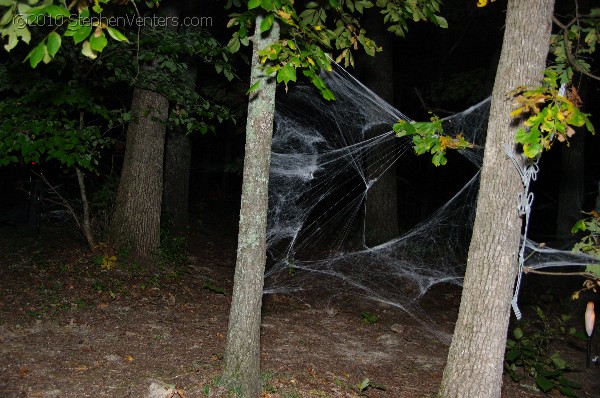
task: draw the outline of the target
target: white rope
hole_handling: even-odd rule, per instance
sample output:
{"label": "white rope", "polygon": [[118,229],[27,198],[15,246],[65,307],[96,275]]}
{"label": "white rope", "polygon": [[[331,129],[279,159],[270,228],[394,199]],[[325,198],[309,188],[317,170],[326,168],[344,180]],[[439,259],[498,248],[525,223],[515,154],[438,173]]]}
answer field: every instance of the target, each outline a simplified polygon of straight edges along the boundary
{"label": "white rope", "polygon": [[[539,155],[533,159],[527,157],[522,154],[517,156],[511,148],[505,145],[505,151],[513,163],[520,175],[524,188],[523,192],[517,194],[517,209],[520,216],[525,216],[525,225],[519,254],[518,265],[518,274],[513,297],[511,303],[514,312],[517,319],[521,319],[522,315],[518,305],[518,299],[522,278],[525,259],[525,252],[531,209],[534,197],[533,193],[529,192],[531,181],[536,180],[539,169]],[[564,96],[566,92],[566,84],[562,84],[557,95]]]}
{"label": "white rope", "polygon": [[531,159],[523,155],[516,155],[512,149],[505,145],[505,151],[515,166],[521,178],[524,187],[523,191],[517,195],[517,209],[520,216],[525,216],[525,226],[518,259],[518,271],[517,280],[511,304],[514,312],[517,319],[521,319],[522,315],[518,305],[518,297],[523,273],[523,269],[525,261],[525,249],[529,224],[529,220],[534,196],[532,192],[529,192],[531,181],[536,180],[539,169],[539,156],[533,159]]}

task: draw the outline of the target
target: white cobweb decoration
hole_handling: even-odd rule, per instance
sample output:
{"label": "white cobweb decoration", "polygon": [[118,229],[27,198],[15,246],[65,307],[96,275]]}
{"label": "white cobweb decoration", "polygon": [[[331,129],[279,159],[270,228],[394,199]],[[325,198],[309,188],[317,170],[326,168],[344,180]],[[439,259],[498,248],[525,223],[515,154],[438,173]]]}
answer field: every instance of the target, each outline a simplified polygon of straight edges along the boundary
{"label": "white cobweb decoration", "polygon": [[[393,240],[375,247],[367,247],[364,242],[364,215],[370,187],[377,183],[378,178],[404,156],[415,156],[410,138],[397,138],[391,128],[395,122],[409,119],[377,96],[341,68],[335,67],[334,72],[324,74],[325,82],[337,98],[331,102],[324,101],[313,87],[298,85],[277,98],[276,127],[272,148],[268,229],[267,234],[269,262],[266,274],[265,293],[288,293],[301,290],[316,289],[329,292],[340,301],[344,295],[360,296],[396,307],[410,315],[443,342],[449,343],[450,335],[442,331],[419,307],[419,301],[432,286],[443,283],[461,285],[474,218],[479,175],[489,111],[489,99],[444,120],[444,132],[451,135],[462,134],[475,148],[459,152],[475,166],[460,172],[472,175],[466,184],[457,183],[455,193],[445,204],[415,227]],[[563,257],[555,264],[543,253],[529,257],[535,259],[534,268],[571,263],[585,264],[589,259],[575,259],[571,253],[560,252]],[[369,168],[369,176],[366,165],[367,159],[376,159]],[[372,129],[385,133],[373,137]],[[527,250],[538,250],[532,241]]]}

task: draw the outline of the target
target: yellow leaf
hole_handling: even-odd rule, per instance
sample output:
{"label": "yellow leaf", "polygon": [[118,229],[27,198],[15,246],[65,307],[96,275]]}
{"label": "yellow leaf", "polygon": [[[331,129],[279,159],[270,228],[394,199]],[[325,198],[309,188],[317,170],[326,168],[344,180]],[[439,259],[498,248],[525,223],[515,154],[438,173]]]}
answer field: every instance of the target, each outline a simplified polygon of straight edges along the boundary
{"label": "yellow leaf", "polygon": [[134,361],[134,357],[130,355],[129,355],[126,357],[127,361]]}
{"label": "yellow leaf", "polygon": [[282,19],[289,20],[291,19],[291,15],[282,10],[278,11],[278,14]]}
{"label": "yellow leaf", "polygon": [[478,0],[477,5],[477,7],[485,7],[487,5],[488,1],[486,0]]}
{"label": "yellow leaf", "polygon": [[315,64],[313,60],[309,57],[307,57],[307,61],[312,65],[314,66]]}
{"label": "yellow leaf", "polygon": [[517,108],[510,113],[510,115],[512,118],[516,118],[522,113],[524,109],[523,107],[518,107],[520,108]]}
{"label": "yellow leaf", "polygon": [[315,27],[314,25],[314,29],[318,31],[320,31],[322,29],[320,25],[316,25]]}

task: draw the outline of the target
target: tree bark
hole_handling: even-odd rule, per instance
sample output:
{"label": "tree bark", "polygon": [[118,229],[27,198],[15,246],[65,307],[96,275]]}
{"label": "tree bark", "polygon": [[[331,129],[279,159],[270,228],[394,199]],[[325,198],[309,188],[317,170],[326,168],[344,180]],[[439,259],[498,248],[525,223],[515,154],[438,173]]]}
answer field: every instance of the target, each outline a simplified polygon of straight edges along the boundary
{"label": "tree bark", "polygon": [[166,98],[157,92],[136,88],[133,93],[132,106],[132,119],[127,129],[126,149],[122,173],[116,200],[116,204],[110,229],[110,241],[117,246],[128,250],[138,261],[147,262],[160,245],[160,223],[163,175],[163,155],[169,104]]}
{"label": "tree bark", "polygon": [[585,160],[584,153],[586,132],[582,129],[578,129],[577,133],[569,140],[570,145],[561,147],[560,185],[559,190],[556,239],[558,247],[570,249],[577,240],[571,232],[572,228],[579,219],[583,218],[581,213],[583,205],[584,195],[584,178]]}
{"label": "tree bark", "polygon": [[191,160],[191,144],[190,139],[184,128],[172,128],[167,132],[165,148],[165,157],[163,183],[163,210],[167,220],[170,233],[179,236],[187,235],[189,210],[189,184]]}
{"label": "tree bark", "polygon": [[260,81],[260,88],[251,94],[248,110],[243,178],[236,267],[225,354],[225,365],[221,382],[227,387],[237,391],[244,397],[257,397],[260,391],[260,334],[261,312],[266,254],[266,234],[268,203],[268,187],[275,101],[275,80],[265,76],[258,57],[258,51],[279,39],[279,26],[275,22],[266,35],[262,36],[259,29],[263,17],[257,17],[253,40],[253,47],[251,80],[250,84]]}
{"label": "tree bark", "polygon": [[[377,178],[377,182],[371,186],[368,192],[365,205],[365,245],[373,246],[387,242],[399,235],[398,214],[398,201],[396,171],[396,164],[390,167],[381,174],[381,148],[376,147],[368,152],[365,160],[367,164],[366,170],[369,179]],[[384,49],[373,57],[364,55],[362,64],[364,84],[389,104],[394,105],[393,39],[382,22],[379,15],[375,9],[366,11],[365,26],[371,38]],[[390,130],[380,128],[367,132],[367,139],[386,133]],[[386,152],[391,149],[385,148]],[[395,145],[394,141],[391,145]]]}
{"label": "tree bark", "polygon": [[[124,163],[116,199],[115,208],[109,232],[109,240],[118,247],[126,249],[135,260],[147,264],[151,262],[151,256],[158,254],[160,247],[161,213],[163,190],[164,151],[169,104],[165,96],[152,89],[143,89],[135,87],[133,94],[131,109],[132,119],[127,129],[126,149]],[[173,2],[159,9],[160,15],[167,18],[167,29],[178,29],[173,23],[175,17],[179,15],[179,10]]]}
{"label": "tree bark", "polygon": [[[167,220],[170,233],[179,236],[185,236],[188,231],[189,205],[189,185],[191,162],[191,142],[185,128],[181,126],[176,126],[167,131],[165,147],[163,184],[163,210]],[[197,67],[188,66],[188,78],[194,88],[197,75]]]}
{"label": "tree bark", "polygon": [[514,139],[517,126],[512,121],[509,114],[513,108],[512,101],[506,94],[520,85],[539,85],[543,76],[548,49],[554,0],[509,0],[502,51],[493,91],[487,140],[485,149],[475,223],[469,253],[459,314],[439,394],[444,398],[489,397],[501,397],[503,365],[512,291],[516,274],[517,259],[522,223],[516,208],[517,193],[522,190],[522,184],[517,171],[505,152],[504,145],[514,149]]}
{"label": "tree bark", "polygon": [[85,184],[84,175],[79,167],[75,167],[78,183],[80,191],[80,195],[82,202],[82,213],[81,228],[82,232],[90,250],[93,252],[96,250],[96,245],[92,230],[90,218],[89,203],[87,198],[87,194]]}

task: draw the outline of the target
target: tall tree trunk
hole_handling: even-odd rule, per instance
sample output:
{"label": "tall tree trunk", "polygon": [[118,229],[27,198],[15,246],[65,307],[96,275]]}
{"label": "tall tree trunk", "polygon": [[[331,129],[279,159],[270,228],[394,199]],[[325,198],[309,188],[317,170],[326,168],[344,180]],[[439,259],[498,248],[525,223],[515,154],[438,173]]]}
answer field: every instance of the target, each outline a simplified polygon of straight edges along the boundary
{"label": "tall tree trunk", "polygon": [[[160,228],[163,187],[164,150],[169,106],[168,100],[161,93],[148,89],[134,88],[131,109],[132,119],[128,127],[127,133],[125,157],[117,194],[114,212],[109,233],[109,240],[119,247],[126,249],[140,262],[147,263],[151,260],[151,255],[156,254],[160,246]],[[167,28],[172,29],[178,28],[173,23],[175,17],[179,15],[179,10],[172,2],[160,8],[160,15],[167,18]]]}
{"label": "tall tree trunk", "polygon": [[570,139],[570,145],[561,147],[560,185],[559,190],[556,237],[557,241],[557,246],[567,249],[572,247],[576,240],[571,232],[572,228],[577,221],[582,218],[582,209],[584,197],[584,178],[585,160],[584,156],[585,140],[585,131],[579,128],[577,134]]}
{"label": "tall tree trunk", "polygon": [[[392,165],[381,176],[381,148],[376,147],[369,151],[366,157],[367,169],[367,174],[370,179],[377,178],[377,182],[371,186],[368,192],[365,207],[365,243],[369,246],[374,246],[388,241],[399,236],[398,215],[398,201],[396,171],[396,166]],[[374,57],[364,56],[362,65],[364,84],[389,104],[394,105],[393,38],[382,23],[376,10],[372,9],[366,12],[365,26],[370,36],[383,50]],[[388,132],[388,129],[377,128],[367,133],[367,138],[371,138]],[[395,145],[395,142],[384,144],[386,145]],[[391,149],[385,148],[386,152]]]}
{"label": "tall tree trunk", "polygon": [[[178,126],[167,131],[165,147],[163,184],[163,211],[170,225],[168,226],[171,234],[182,236],[187,234],[189,211],[189,185],[191,161],[191,141],[184,127]],[[197,68],[190,66],[188,70],[188,77],[194,86],[197,74]]]}
{"label": "tall tree trunk", "polygon": [[518,252],[522,223],[516,208],[517,193],[522,190],[522,184],[517,171],[505,152],[504,146],[514,147],[514,139],[517,126],[512,121],[509,114],[512,109],[512,100],[506,96],[511,90],[522,85],[539,85],[543,76],[548,49],[554,0],[509,0],[502,51],[493,91],[487,139],[485,149],[475,223],[469,253],[459,314],[439,394],[444,398],[457,397],[501,397],[503,362],[510,311],[511,295],[516,273]]}
{"label": "tall tree trunk", "polygon": [[132,106],[132,119],[127,129],[126,150],[122,173],[116,200],[115,212],[110,226],[110,240],[118,246],[128,249],[139,260],[145,262],[160,245],[160,224],[163,172],[163,155],[169,104],[166,98],[157,92],[136,88],[133,93]]}
{"label": "tall tree trunk", "polygon": [[182,236],[187,235],[189,211],[189,184],[191,160],[191,141],[184,128],[177,127],[169,130],[166,137],[164,170],[163,183],[163,210],[169,224],[169,232],[175,235]]}
{"label": "tall tree trunk", "polygon": [[[556,246],[570,250],[577,240],[571,232],[573,226],[582,216],[583,205],[585,193],[584,181],[585,171],[585,149],[586,131],[582,128],[576,128],[576,134],[569,140],[570,146],[562,146],[561,151],[560,180],[558,203],[556,238]],[[584,108],[586,108],[588,89],[588,83],[587,78],[581,77],[578,89],[578,94],[583,100]]]}
{"label": "tall tree trunk", "polygon": [[260,32],[262,17],[257,17],[253,40],[253,48],[251,80],[250,84],[260,81],[260,88],[251,94],[248,109],[244,166],[236,267],[225,354],[225,364],[222,380],[223,384],[229,388],[239,390],[243,397],[257,397],[260,391],[260,334],[261,312],[266,254],[266,234],[268,203],[268,187],[275,101],[275,81],[266,77],[259,61],[258,51],[279,39],[279,27],[276,22],[264,37]]}

